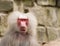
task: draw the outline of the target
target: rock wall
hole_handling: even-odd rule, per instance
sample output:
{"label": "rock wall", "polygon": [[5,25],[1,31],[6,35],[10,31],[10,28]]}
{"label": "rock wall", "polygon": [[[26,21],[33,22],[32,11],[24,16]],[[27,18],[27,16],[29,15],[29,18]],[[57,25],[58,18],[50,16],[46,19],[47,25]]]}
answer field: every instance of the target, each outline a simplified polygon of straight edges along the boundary
{"label": "rock wall", "polygon": [[[37,38],[40,43],[47,42],[54,40],[58,38],[60,38],[60,9],[58,3],[57,5],[55,0],[48,0],[44,1],[44,0],[39,1],[41,0],[36,0],[35,1],[37,5],[38,6],[34,6],[34,1],[34,0],[33,1],[31,0],[23,2],[24,3],[24,7],[27,8],[27,6],[30,10],[30,11],[34,12],[36,16],[38,21],[37,34]],[[59,1],[56,2],[59,3]],[[2,21],[4,21],[3,19]],[[2,29],[1,27],[0,29]],[[29,2],[29,5],[28,3]],[[0,26],[1,26],[1,25],[0,24]]]}

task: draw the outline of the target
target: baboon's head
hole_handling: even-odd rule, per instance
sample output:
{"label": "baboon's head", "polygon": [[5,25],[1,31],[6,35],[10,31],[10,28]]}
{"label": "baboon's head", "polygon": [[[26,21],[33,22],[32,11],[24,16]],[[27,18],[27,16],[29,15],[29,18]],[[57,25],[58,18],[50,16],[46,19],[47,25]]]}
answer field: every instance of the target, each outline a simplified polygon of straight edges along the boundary
{"label": "baboon's head", "polygon": [[37,23],[36,18],[34,17],[35,16],[30,13],[21,13],[17,11],[16,11],[12,13],[11,13],[8,18],[8,22],[9,28],[11,28],[12,31],[17,31],[24,34],[28,32],[31,34],[34,34],[36,29]]}

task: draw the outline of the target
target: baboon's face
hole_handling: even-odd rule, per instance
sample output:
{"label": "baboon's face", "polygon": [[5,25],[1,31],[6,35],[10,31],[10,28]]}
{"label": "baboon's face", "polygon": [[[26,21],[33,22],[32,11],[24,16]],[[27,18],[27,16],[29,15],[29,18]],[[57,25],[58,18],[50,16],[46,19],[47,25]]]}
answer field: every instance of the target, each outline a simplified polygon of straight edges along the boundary
{"label": "baboon's face", "polygon": [[17,25],[21,33],[26,33],[28,29],[29,21],[27,18],[18,18],[17,21]]}

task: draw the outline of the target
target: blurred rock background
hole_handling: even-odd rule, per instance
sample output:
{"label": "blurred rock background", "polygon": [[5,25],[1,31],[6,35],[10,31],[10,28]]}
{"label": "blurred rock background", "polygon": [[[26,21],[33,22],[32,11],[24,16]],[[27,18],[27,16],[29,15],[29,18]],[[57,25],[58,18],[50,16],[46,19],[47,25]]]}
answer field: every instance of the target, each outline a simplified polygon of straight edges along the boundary
{"label": "blurred rock background", "polygon": [[[27,9],[28,8],[31,12],[34,12],[37,18],[38,21],[38,27],[37,27],[37,38],[39,43],[43,43],[43,42],[49,42],[49,41],[52,41],[58,38],[60,38],[60,0],[17,0],[17,1],[15,0],[15,2],[14,3],[17,3],[17,4],[20,9],[19,9],[21,12],[24,12],[24,9]],[[8,25],[7,25],[7,18],[9,14],[11,13],[12,11],[17,9],[17,6],[15,4],[13,4],[13,0],[0,0],[0,35],[2,37],[6,31],[6,29]],[[23,7],[22,10],[21,7]],[[14,7],[15,9],[13,9]],[[23,4],[25,4],[23,5]],[[25,10],[27,12],[27,11]],[[18,3],[17,2],[18,2]],[[22,5],[22,6],[21,6]]]}

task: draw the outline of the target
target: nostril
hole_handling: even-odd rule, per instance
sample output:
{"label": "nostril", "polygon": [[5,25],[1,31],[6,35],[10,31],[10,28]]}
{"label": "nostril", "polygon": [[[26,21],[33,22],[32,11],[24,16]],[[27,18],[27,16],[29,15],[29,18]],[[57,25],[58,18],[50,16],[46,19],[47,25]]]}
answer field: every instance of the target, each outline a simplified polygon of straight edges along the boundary
{"label": "nostril", "polygon": [[22,28],[26,28],[23,26],[19,27]]}

